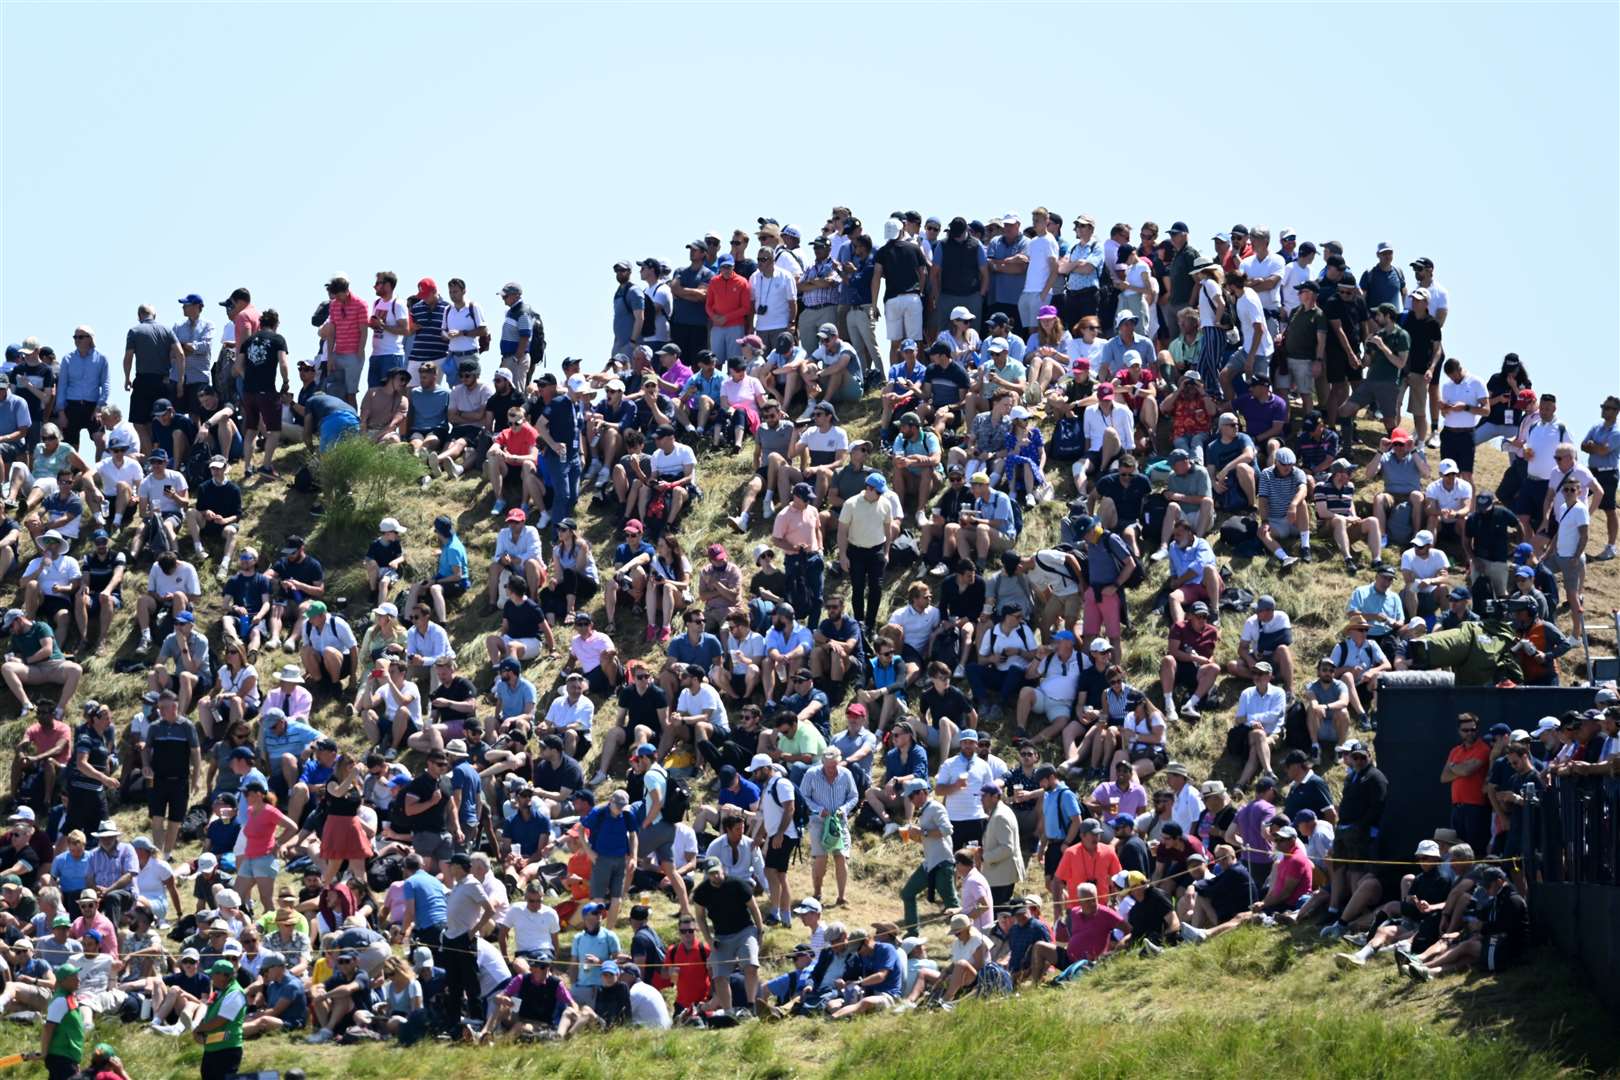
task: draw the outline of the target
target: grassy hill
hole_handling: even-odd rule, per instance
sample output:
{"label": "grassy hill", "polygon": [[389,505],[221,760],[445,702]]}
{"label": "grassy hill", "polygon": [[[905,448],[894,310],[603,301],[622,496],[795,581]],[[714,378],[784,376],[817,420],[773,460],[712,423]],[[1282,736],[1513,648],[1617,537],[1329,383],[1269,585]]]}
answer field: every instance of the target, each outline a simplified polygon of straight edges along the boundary
{"label": "grassy hill", "polygon": [[[1554,955],[1537,972],[1502,981],[1414,990],[1386,970],[1341,976],[1324,953],[1283,935],[1244,934],[1200,951],[1186,950],[1155,964],[1126,959],[1077,991],[1029,994],[1017,1002],[862,1023],[829,1039],[814,1025],[753,1026],[730,1033],[595,1037],[562,1050],[524,1047],[468,1054],[478,1067],[513,1077],[540,1067],[565,1076],[624,1075],[638,1065],[669,1075],[712,1075],[717,1068],[757,1076],[958,1074],[1011,1064],[1032,1070],[1059,1052],[1082,1056],[1067,1072],[1100,1074],[1149,1064],[1177,1075],[1251,1073],[1282,1055],[1308,1075],[1460,1074],[1512,1067],[1538,1076],[1614,1050],[1583,1043],[1593,1005]],[[418,569],[433,566],[432,518],[450,514],[468,548],[478,589],[451,610],[448,627],[463,668],[484,688],[490,681],[482,641],[491,617],[481,614],[483,571],[492,557],[495,528],[487,486],[470,477],[422,489],[405,481],[388,490],[384,509],[407,525],[406,550]],[[358,629],[371,607],[361,565],[371,529],[311,516],[311,499],[278,482],[254,479],[245,486],[244,542],[273,554],[289,533],[304,533],[327,570],[330,596]],[[1362,583],[1331,557],[1284,572],[1271,560],[1241,560],[1217,551],[1239,585],[1273,595],[1293,619],[1302,673],[1333,644],[1350,589]],[[851,907],[839,914],[853,925],[897,916],[897,888],[915,865],[918,849],[859,834],[852,858]],[[705,455],[697,469],[707,496],[692,508],[681,532],[691,552],[716,539],[735,552],[766,537],[767,523],[741,543],[726,521],[749,474],[749,458]],[[290,1047],[278,1041],[252,1045],[246,1062],[253,1067],[305,1066],[313,1075],[398,1076],[395,1050]],[[108,641],[87,658],[82,695],[111,703],[122,723],[137,706],[144,680],[114,674],[112,664],[134,647],[134,620],[126,608]],[[1235,779],[1236,764],[1218,760],[1236,688],[1223,686],[1226,707],[1205,711],[1203,723],[1170,727],[1171,756],[1186,762],[1195,775]],[[1155,687],[1164,626],[1145,608],[1166,567],[1152,563],[1148,585],[1132,593],[1135,636],[1127,641],[1127,670],[1136,686]],[[137,1077],[191,1075],[195,1053],[169,1041],[112,1028],[109,1036],[134,1057]],[[1613,623],[1605,614],[1620,605],[1620,575],[1614,563],[1595,563],[1588,574],[1588,618],[1595,654],[1613,653]],[[317,697],[313,723],[353,750],[364,750],[358,722],[345,716],[342,700]],[[1055,543],[1067,486],[1057,501],[1026,513],[1022,551]],[[580,502],[582,531],[601,559],[617,540],[617,526]],[[879,408],[868,400],[841,413],[852,438],[873,436]],[[627,658],[658,652],[629,620],[614,640]],[[886,583],[884,613],[899,606],[919,567]],[[1483,450],[1476,485],[1494,486],[1502,466],[1501,454]],[[214,624],[220,594],[208,571],[206,584],[199,624]],[[551,685],[558,661],[535,664],[528,674],[543,691]],[[762,951],[779,955],[799,936],[775,929]],[[1522,1020],[1527,1001],[1537,1010],[1528,1022],[1508,1024],[1492,1011],[1509,1003]],[[277,459],[282,475],[292,476],[305,451],[289,447]],[[257,661],[262,681],[291,657],[277,651]],[[118,815],[128,835],[145,828],[143,808]],[[653,898],[659,928],[673,931],[673,905]],[[22,727],[7,703],[0,738],[16,740]],[[1226,625],[1219,661],[1236,655],[1236,625]],[[1351,457],[1366,461],[1377,438],[1369,427]],[[0,1028],[0,1049],[26,1042],[24,1031]],[[807,861],[795,864],[795,895],[809,891]],[[133,570],[126,595],[138,595],[146,567]],[[1573,676],[1578,653],[1564,667]]]}
{"label": "grassy hill", "polygon": [[[1620,1061],[1596,1002],[1561,956],[1543,952],[1534,966],[1503,976],[1414,985],[1387,963],[1345,973],[1300,935],[1244,929],[1199,948],[1174,948],[1155,961],[1122,955],[1071,988],[1028,990],[1017,998],[962,1003],[956,1010],[873,1017],[835,1028],[823,1021],[754,1022],[729,1030],[593,1034],[562,1044],[475,1048],[418,1045],[410,1065],[393,1046],[311,1047],[264,1039],[247,1044],[244,1070],[303,1068],[310,1077],[391,1080],[454,1070],[495,1080],[544,1075],[566,1080],[608,1080],[615,1077],[704,1078],[961,1078],[987,1075],[1087,1077],[1147,1076],[1241,1078],[1278,1073],[1294,1078],[1454,1078],[1613,1075]],[[136,1080],[179,1080],[195,1076],[200,1050],[175,1039],[114,1027],[94,1033],[113,1042]],[[0,1025],[0,1054],[38,1046],[34,1029]]]}

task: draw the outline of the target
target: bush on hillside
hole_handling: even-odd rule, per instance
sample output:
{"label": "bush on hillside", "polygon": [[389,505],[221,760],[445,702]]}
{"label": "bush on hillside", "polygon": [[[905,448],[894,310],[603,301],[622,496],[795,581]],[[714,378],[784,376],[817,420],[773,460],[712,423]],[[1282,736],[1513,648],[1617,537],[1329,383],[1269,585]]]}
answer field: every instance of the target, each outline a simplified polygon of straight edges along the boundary
{"label": "bush on hillside", "polygon": [[342,440],[320,456],[317,471],[324,511],[322,529],[329,533],[341,530],[359,529],[370,535],[380,520],[390,512],[390,503],[397,501],[401,492],[410,488],[425,472],[424,466],[405,445],[378,445],[363,437],[351,437]]}

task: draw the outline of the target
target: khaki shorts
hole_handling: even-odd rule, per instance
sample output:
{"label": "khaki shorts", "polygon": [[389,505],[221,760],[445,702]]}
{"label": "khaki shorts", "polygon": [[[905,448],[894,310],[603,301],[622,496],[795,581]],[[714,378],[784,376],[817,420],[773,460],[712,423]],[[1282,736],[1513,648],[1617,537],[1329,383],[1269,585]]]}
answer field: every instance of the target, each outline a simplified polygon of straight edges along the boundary
{"label": "khaki shorts", "polygon": [[26,672],[21,676],[21,681],[26,685],[34,685],[42,683],[63,683],[75,670],[80,670],[75,662],[64,660],[48,660],[40,662],[28,664]]}

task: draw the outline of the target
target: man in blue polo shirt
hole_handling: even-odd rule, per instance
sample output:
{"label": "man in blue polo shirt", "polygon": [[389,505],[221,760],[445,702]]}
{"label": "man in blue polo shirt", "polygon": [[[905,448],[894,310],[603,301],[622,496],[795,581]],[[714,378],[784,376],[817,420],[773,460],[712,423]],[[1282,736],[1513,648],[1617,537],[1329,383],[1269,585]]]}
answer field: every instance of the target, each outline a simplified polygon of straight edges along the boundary
{"label": "man in blue polo shirt", "polygon": [[414,852],[406,857],[404,867],[407,875],[402,885],[405,906],[400,935],[402,940],[412,940],[427,946],[433,952],[436,964],[443,966],[438,955],[447,915],[447,889],[441,881],[423,868],[422,858]]}
{"label": "man in blue polo shirt", "polygon": [[[579,444],[578,417],[570,394],[560,393],[557,376],[547,371],[537,379],[543,409],[535,425],[541,446],[541,465],[551,500],[549,511],[543,511],[535,526],[544,530],[552,521],[572,517],[577,500],[581,470]],[[579,387],[584,388],[583,377],[570,377],[570,391],[574,389],[574,379],[580,379]]]}

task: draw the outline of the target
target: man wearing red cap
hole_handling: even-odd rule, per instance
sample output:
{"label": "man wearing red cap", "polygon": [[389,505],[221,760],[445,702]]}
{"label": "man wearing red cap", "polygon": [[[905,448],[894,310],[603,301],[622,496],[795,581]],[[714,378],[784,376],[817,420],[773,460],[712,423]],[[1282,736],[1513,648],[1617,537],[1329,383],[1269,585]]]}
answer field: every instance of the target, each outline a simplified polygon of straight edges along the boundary
{"label": "man wearing red cap", "polygon": [[1389,519],[1404,502],[1410,509],[1410,529],[1414,531],[1420,528],[1423,520],[1424,494],[1431,471],[1423,450],[1414,446],[1411,433],[1397,426],[1386,439],[1380,440],[1379,453],[1368,464],[1364,477],[1369,482],[1382,475],[1385,489],[1376,495],[1373,502],[1373,512],[1383,536],[1389,537]]}
{"label": "man wearing red cap", "polygon": [[419,384],[418,372],[422,363],[433,362],[444,368],[442,361],[448,355],[449,343],[445,335],[445,317],[450,304],[440,297],[434,278],[424,277],[418,282],[417,291],[409,304],[412,332],[407,366],[411,374],[413,387]]}

